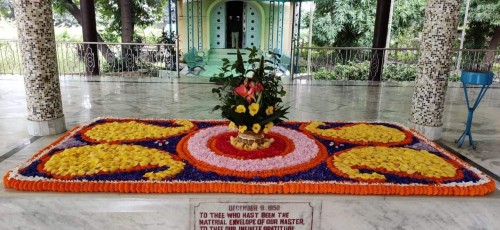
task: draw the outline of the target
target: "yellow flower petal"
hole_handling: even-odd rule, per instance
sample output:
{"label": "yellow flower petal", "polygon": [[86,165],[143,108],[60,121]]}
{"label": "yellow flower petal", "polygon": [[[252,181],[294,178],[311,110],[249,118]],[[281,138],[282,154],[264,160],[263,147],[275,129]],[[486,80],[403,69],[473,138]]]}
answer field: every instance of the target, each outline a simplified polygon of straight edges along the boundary
{"label": "yellow flower petal", "polygon": [[270,122],[266,124],[265,127],[265,128],[270,129],[274,126],[274,123],[272,122]]}
{"label": "yellow flower petal", "polygon": [[259,104],[255,103],[252,103],[249,107],[249,112],[251,116],[253,116],[258,113],[259,109]]}
{"label": "yellow flower petal", "polygon": [[252,128],[253,132],[257,134],[261,129],[261,125],[257,123],[253,124]]}
{"label": "yellow flower petal", "polygon": [[235,110],[235,112],[240,113],[245,113],[246,111],[246,110],[245,106],[241,105],[238,105]]}
{"label": "yellow flower petal", "polygon": [[230,122],[229,125],[229,129],[234,130],[238,129],[237,125],[233,122]]}
{"label": "yellow flower petal", "polygon": [[265,112],[266,112],[266,115],[270,115],[274,113],[274,107],[272,106],[268,106]]}
{"label": "yellow flower petal", "polygon": [[264,128],[263,131],[265,134],[268,134],[270,130],[269,128]]}

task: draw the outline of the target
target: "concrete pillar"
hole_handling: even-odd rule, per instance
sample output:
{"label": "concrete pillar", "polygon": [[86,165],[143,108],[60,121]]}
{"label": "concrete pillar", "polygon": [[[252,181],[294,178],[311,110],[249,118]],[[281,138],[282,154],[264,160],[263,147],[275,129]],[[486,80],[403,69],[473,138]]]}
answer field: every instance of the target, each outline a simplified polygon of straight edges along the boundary
{"label": "concrete pillar", "polygon": [[418,63],[418,73],[413,97],[411,113],[409,121],[409,126],[420,132],[432,140],[436,140],[441,138],[445,97],[450,70],[452,66],[452,50],[454,46],[457,32],[458,18],[461,4],[461,0],[428,0],[425,12],[424,26],[420,48],[420,55]]}
{"label": "concrete pillar", "polygon": [[14,7],[22,59],[22,72],[24,77],[28,114],[28,131],[30,135],[37,136],[51,135],[61,133],[66,130],[64,116],[62,106],[57,63],[55,38],[54,31],[52,7],[52,0],[17,0],[12,2]]}

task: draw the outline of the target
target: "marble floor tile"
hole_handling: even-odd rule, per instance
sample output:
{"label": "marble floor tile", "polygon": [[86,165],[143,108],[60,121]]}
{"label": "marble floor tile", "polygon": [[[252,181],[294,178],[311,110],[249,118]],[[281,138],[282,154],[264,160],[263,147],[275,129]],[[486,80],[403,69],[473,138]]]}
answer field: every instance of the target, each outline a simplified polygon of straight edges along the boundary
{"label": "marble floor tile", "polygon": [[[427,197],[316,195],[249,195],[227,194],[145,194],[87,193],[65,194],[49,192],[32,193],[7,190],[0,184],[0,229],[190,229],[190,204],[193,200],[260,201],[264,200],[285,201],[301,200],[321,202],[321,229],[497,229],[500,224],[500,219],[496,217],[500,211],[500,194],[498,190],[484,197]],[[210,90],[215,86],[208,83],[207,78],[190,77],[174,78],[139,78],[93,77],[86,78],[66,76],[60,78],[64,111],[68,129],[98,117],[182,118],[195,119],[221,119],[218,112],[210,113],[218,99]],[[308,120],[385,121],[407,124],[410,112],[413,89],[412,83],[392,83],[312,81],[302,80],[293,82],[284,78],[284,87],[287,92],[283,102],[290,107],[289,119],[304,121]],[[467,112],[462,89],[456,84],[451,84],[447,92],[444,116],[443,143],[449,146],[493,173],[500,175],[500,155],[497,147],[500,143],[500,88],[496,86],[489,90],[475,114],[472,132],[477,143],[476,151],[465,144],[462,148],[455,148],[454,143],[465,127]],[[31,138],[26,129],[26,105],[22,78],[4,78],[0,77],[0,157]],[[9,170],[58,138],[60,134],[37,139],[0,163],[0,176]]]}

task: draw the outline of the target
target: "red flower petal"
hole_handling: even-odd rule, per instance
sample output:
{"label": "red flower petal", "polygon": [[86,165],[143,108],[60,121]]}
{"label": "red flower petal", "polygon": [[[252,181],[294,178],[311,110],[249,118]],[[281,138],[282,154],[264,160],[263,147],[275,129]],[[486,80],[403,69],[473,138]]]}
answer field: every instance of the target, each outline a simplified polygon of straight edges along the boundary
{"label": "red flower petal", "polygon": [[242,97],[245,97],[247,95],[248,91],[246,87],[244,86],[246,85],[240,85],[240,86],[234,89],[234,93]]}

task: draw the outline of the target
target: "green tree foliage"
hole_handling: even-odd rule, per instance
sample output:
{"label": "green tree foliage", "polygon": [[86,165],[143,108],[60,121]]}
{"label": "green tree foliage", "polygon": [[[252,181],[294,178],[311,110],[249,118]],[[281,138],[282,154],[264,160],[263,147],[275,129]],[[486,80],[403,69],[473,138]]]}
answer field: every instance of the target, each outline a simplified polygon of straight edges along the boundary
{"label": "green tree foliage", "polygon": [[[335,46],[339,47],[360,46],[371,46],[372,42],[376,8],[376,1],[370,0],[323,0],[316,2],[316,9],[313,22],[313,43],[318,46]],[[394,7],[391,42],[409,46],[413,40],[418,40],[416,34],[422,30],[423,21],[425,6],[425,0],[394,0]],[[307,28],[309,25],[309,14],[306,14],[302,22]]]}
{"label": "green tree foliage", "polygon": [[[498,41],[500,38],[500,28],[500,1],[496,0],[471,0],[470,5],[466,38],[464,44],[464,48],[469,48],[480,49],[489,48],[494,49],[498,48]],[[461,13],[463,19],[465,12],[465,5],[464,3]],[[497,40],[497,44],[491,44],[496,42]]]}
{"label": "green tree foliage", "polygon": [[63,14],[68,12],[69,10],[68,11],[69,4],[74,4],[72,5],[78,6],[80,5],[80,1],[78,0],[53,0],[53,10],[55,14]]}
{"label": "green tree foliage", "polygon": [[[372,43],[369,34],[372,34],[374,21],[375,21],[375,6],[371,0],[350,0],[344,1],[330,0],[316,1],[316,6],[315,17],[313,21],[313,43],[318,46],[342,46],[346,47],[351,46],[366,46]],[[304,19],[305,26],[309,26],[309,22],[308,15]]]}
{"label": "green tree foliage", "polygon": [[[105,30],[102,37],[107,41],[117,41],[117,39],[121,33],[121,18],[119,4],[120,0],[95,0],[95,3],[98,27],[105,28]],[[163,13],[163,9],[166,3],[166,0],[131,0],[133,9],[132,8],[134,26],[141,27],[146,27],[151,25],[157,21],[160,20]],[[81,14],[79,8],[80,0],[53,0],[54,8],[54,13],[59,14],[70,13],[81,24]]]}
{"label": "green tree foliage", "polygon": [[14,20],[14,12],[11,0],[0,0],[0,19],[7,20]]}
{"label": "green tree foliage", "polygon": [[[132,0],[132,10],[134,26],[139,27],[145,27],[149,26],[158,21],[162,19],[163,9],[166,3],[166,0]],[[121,29],[121,18],[119,4],[120,0],[96,0],[96,9],[100,16],[100,20],[97,22],[101,25],[106,25],[105,27],[107,32],[113,32],[120,33]]]}
{"label": "green tree foliage", "polygon": [[420,42],[419,36],[419,32],[422,31],[425,11],[426,0],[394,0],[393,13],[391,31],[391,46],[404,47],[417,47]]}

